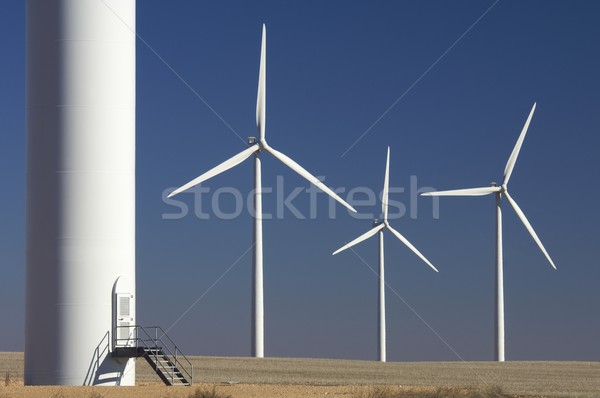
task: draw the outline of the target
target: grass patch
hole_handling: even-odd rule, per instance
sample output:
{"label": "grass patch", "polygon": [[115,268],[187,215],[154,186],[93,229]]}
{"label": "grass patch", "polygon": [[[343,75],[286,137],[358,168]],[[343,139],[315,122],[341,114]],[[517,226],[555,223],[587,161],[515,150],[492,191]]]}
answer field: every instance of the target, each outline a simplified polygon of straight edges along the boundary
{"label": "grass patch", "polygon": [[232,398],[231,395],[227,395],[219,393],[216,390],[216,386],[213,386],[212,389],[206,388],[206,389],[199,387],[192,393],[188,395],[188,398]]}
{"label": "grass patch", "polygon": [[422,390],[418,389],[412,390],[396,390],[390,387],[377,387],[364,391],[359,392],[353,395],[353,398],[514,398],[515,396],[504,393],[501,388],[497,386],[481,388],[445,387],[437,388],[430,390]]}

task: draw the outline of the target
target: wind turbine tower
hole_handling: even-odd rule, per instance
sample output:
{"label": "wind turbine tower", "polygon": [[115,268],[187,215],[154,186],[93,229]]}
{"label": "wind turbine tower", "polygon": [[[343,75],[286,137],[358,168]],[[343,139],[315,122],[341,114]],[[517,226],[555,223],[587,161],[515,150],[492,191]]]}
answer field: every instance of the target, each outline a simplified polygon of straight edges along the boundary
{"label": "wind turbine tower", "polygon": [[389,224],[388,219],[389,175],[390,149],[388,146],[383,192],[382,193],[382,220],[374,220],[373,228],[357,238],[333,252],[333,256],[377,234],[379,238],[379,268],[378,275],[379,279],[378,290],[378,360],[382,362],[386,362],[386,323],[385,292],[384,245],[384,236],[383,231],[387,230],[391,233],[412,251],[424,262],[437,273],[438,271],[425,256],[404,237],[401,233],[396,230]]}
{"label": "wind turbine tower", "polygon": [[481,196],[495,194],[496,212],[496,259],[495,310],[495,348],[494,350],[495,360],[501,362],[505,361],[504,293],[503,263],[502,220],[502,210],[501,205],[503,197],[509,203],[548,261],[551,267],[556,270],[556,266],[530,223],[521,209],[508,192],[508,185],[524,140],[537,105],[534,103],[532,108],[513,150],[508,160],[505,168],[503,182],[499,187],[495,182],[488,187],[472,188],[455,190],[431,192],[420,194],[424,196]]}
{"label": "wind turbine tower", "polygon": [[268,153],[353,212],[357,211],[323,183],[288,156],[270,146],[266,140],[266,28],[263,23],[256,111],[256,121],[259,139],[251,136],[248,140],[248,148],[173,191],[167,197],[171,197],[189,189],[219,174],[236,166],[251,156],[254,156],[254,176],[253,253],[252,313],[252,328],[251,356],[256,357],[264,357],[264,335],[263,262],[262,215],[261,153]]}
{"label": "wind turbine tower", "polygon": [[136,0],[27,0],[27,191],[25,371],[25,385],[135,385],[135,360],[127,358],[119,359],[111,356],[116,327],[135,323],[135,63],[136,43],[135,24]]}

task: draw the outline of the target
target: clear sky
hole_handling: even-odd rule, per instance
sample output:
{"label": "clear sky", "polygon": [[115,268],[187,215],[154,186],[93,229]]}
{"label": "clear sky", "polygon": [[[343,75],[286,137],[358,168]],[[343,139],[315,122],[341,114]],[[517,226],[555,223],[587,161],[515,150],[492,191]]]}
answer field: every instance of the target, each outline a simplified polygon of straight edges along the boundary
{"label": "clear sky", "polygon": [[[533,102],[538,106],[510,183],[511,194],[521,205],[559,269],[553,271],[512,210],[504,209],[506,348],[507,360],[600,360],[600,266],[597,255],[600,190],[594,180],[599,168],[600,98],[599,3],[584,1],[527,1],[329,2],[167,1],[138,1],[137,94],[137,303],[139,323],[166,327],[187,354],[200,355],[249,356],[252,217],[245,211],[229,220],[217,215],[236,211],[235,188],[245,200],[253,184],[251,160],[203,185],[209,192],[182,195],[177,203],[190,209],[186,217],[175,217],[181,209],[162,200],[164,191],[184,183],[245,148],[240,138],[256,135],[255,112],[261,25],[267,23],[267,137],[272,145],[336,188],[371,190],[378,194],[382,188],[386,146],[391,145],[390,184],[398,190],[390,198],[401,202],[407,213],[390,221],[441,270],[437,275],[390,235],[386,237],[388,360],[492,360],[493,354],[494,197],[441,199],[437,216],[431,198],[416,198],[416,188],[450,189],[482,186],[498,181]],[[264,209],[275,217],[264,222],[265,316],[265,352],[266,356],[376,359],[377,285],[377,242],[374,238],[332,258],[331,252],[371,227],[371,216],[358,220],[337,204],[332,215],[327,197],[320,192],[313,207],[307,183],[275,159],[264,156],[262,184],[275,190],[264,198]],[[25,64],[25,2],[4,0],[0,14],[0,176],[4,186],[0,210],[0,351],[22,351],[24,346]],[[292,203],[307,219],[301,219],[288,207],[277,217],[277,186],[285,197],[302,188]],[[379,214],[380,204],[357,205],[358,212]]]}

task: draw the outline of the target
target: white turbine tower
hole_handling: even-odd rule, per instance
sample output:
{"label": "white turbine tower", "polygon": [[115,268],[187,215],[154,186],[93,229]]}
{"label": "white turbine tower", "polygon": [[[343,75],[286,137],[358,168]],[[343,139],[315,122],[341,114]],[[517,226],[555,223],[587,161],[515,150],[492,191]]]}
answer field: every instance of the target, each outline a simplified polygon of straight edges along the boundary
{"label": "white turbine tower", "polygon": [[257,141],[253,136],[248,139],[249,148],[241,152],[172,192],[167,197],[171,197],[205,181],[239,164],[252,155],[254,155],[255,165],[254,181],[255,185],[254,196],[254,230],[252,308],[252,357],[264,357],[264,315],[263,292],[263,252],[262,229],[262,194],[261,171],[261,151],[267,152],[352,211],[357,211],[314,176],[293,160],[284,154],[274,149],[267,144],[265,137],[266,113],[266,28],[263,24],[256,116],[256,120],[259,137]]}
{"label": "white turbine tower", "polygon": [[[113,356],[117,337],[132,333],[124,324],[135,325],[136,279],[135,159],[136,147],[136,0],[27,0],[27,153],[26,292],[24,373],[24,385],[135,385],[135,359]],[[117,306],[128,314],[118,313]]]}
{"label": "white turbine tower", "polygon": [[345,250],[379,233],[379,272],[378,329],[378,343],[379,348],[378,355],[378,360],[382,362],[386,362],[386,332],[385,301],[385,285],[384,262],[384,241],[383,230],[387,229],[436,272],[438,271],[425,257],[422,253],[417,250],[404,236],[390,226],[388,220],[389,171],[390,149],[388,146],[384,186],[382,196],[382,220],[374,220],[372,229],[335,251],[333,255]]}
{"label": "white turbine tower", "polygon": [[504,317],[503,267],[502,242],[502,221],[501,200],[503,196],[513,208],[522,222],[549,262],[552,267],[556,270],[556,267],[527,218],[515,201],[508,193],[507,185],[509,181],[526,134],[536,107],[535,102],[506,165],[504,173],[504,177],[501,187],[494,183],[489,187],[442,191],[423,193],[424,196],[480,196],[492,194],[496,194],[496,319],[495,360],[501,362],[505,361]]}

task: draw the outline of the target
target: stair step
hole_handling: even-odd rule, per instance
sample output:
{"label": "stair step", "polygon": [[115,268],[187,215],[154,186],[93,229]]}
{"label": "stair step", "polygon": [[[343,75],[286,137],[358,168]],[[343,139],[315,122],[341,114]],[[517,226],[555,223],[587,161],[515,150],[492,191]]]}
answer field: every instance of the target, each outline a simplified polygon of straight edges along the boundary
{"label": "stair step", "polygon": [[[144,339],[140,339],[138,345],[137,351],[139,356],[143,356],[146,360],[154,369],[156,373],[166,385],[188,386],[192,385],[191,375],[187,370],[185,364],[180,362],[176,356],[171,356],[167,348],[158,345],[152,346],[150,345],[161,343],[160,341],[156,341]],[[175,347],[176,353],[179,348]],[[184,355],[181,356],[187,360]]]}

